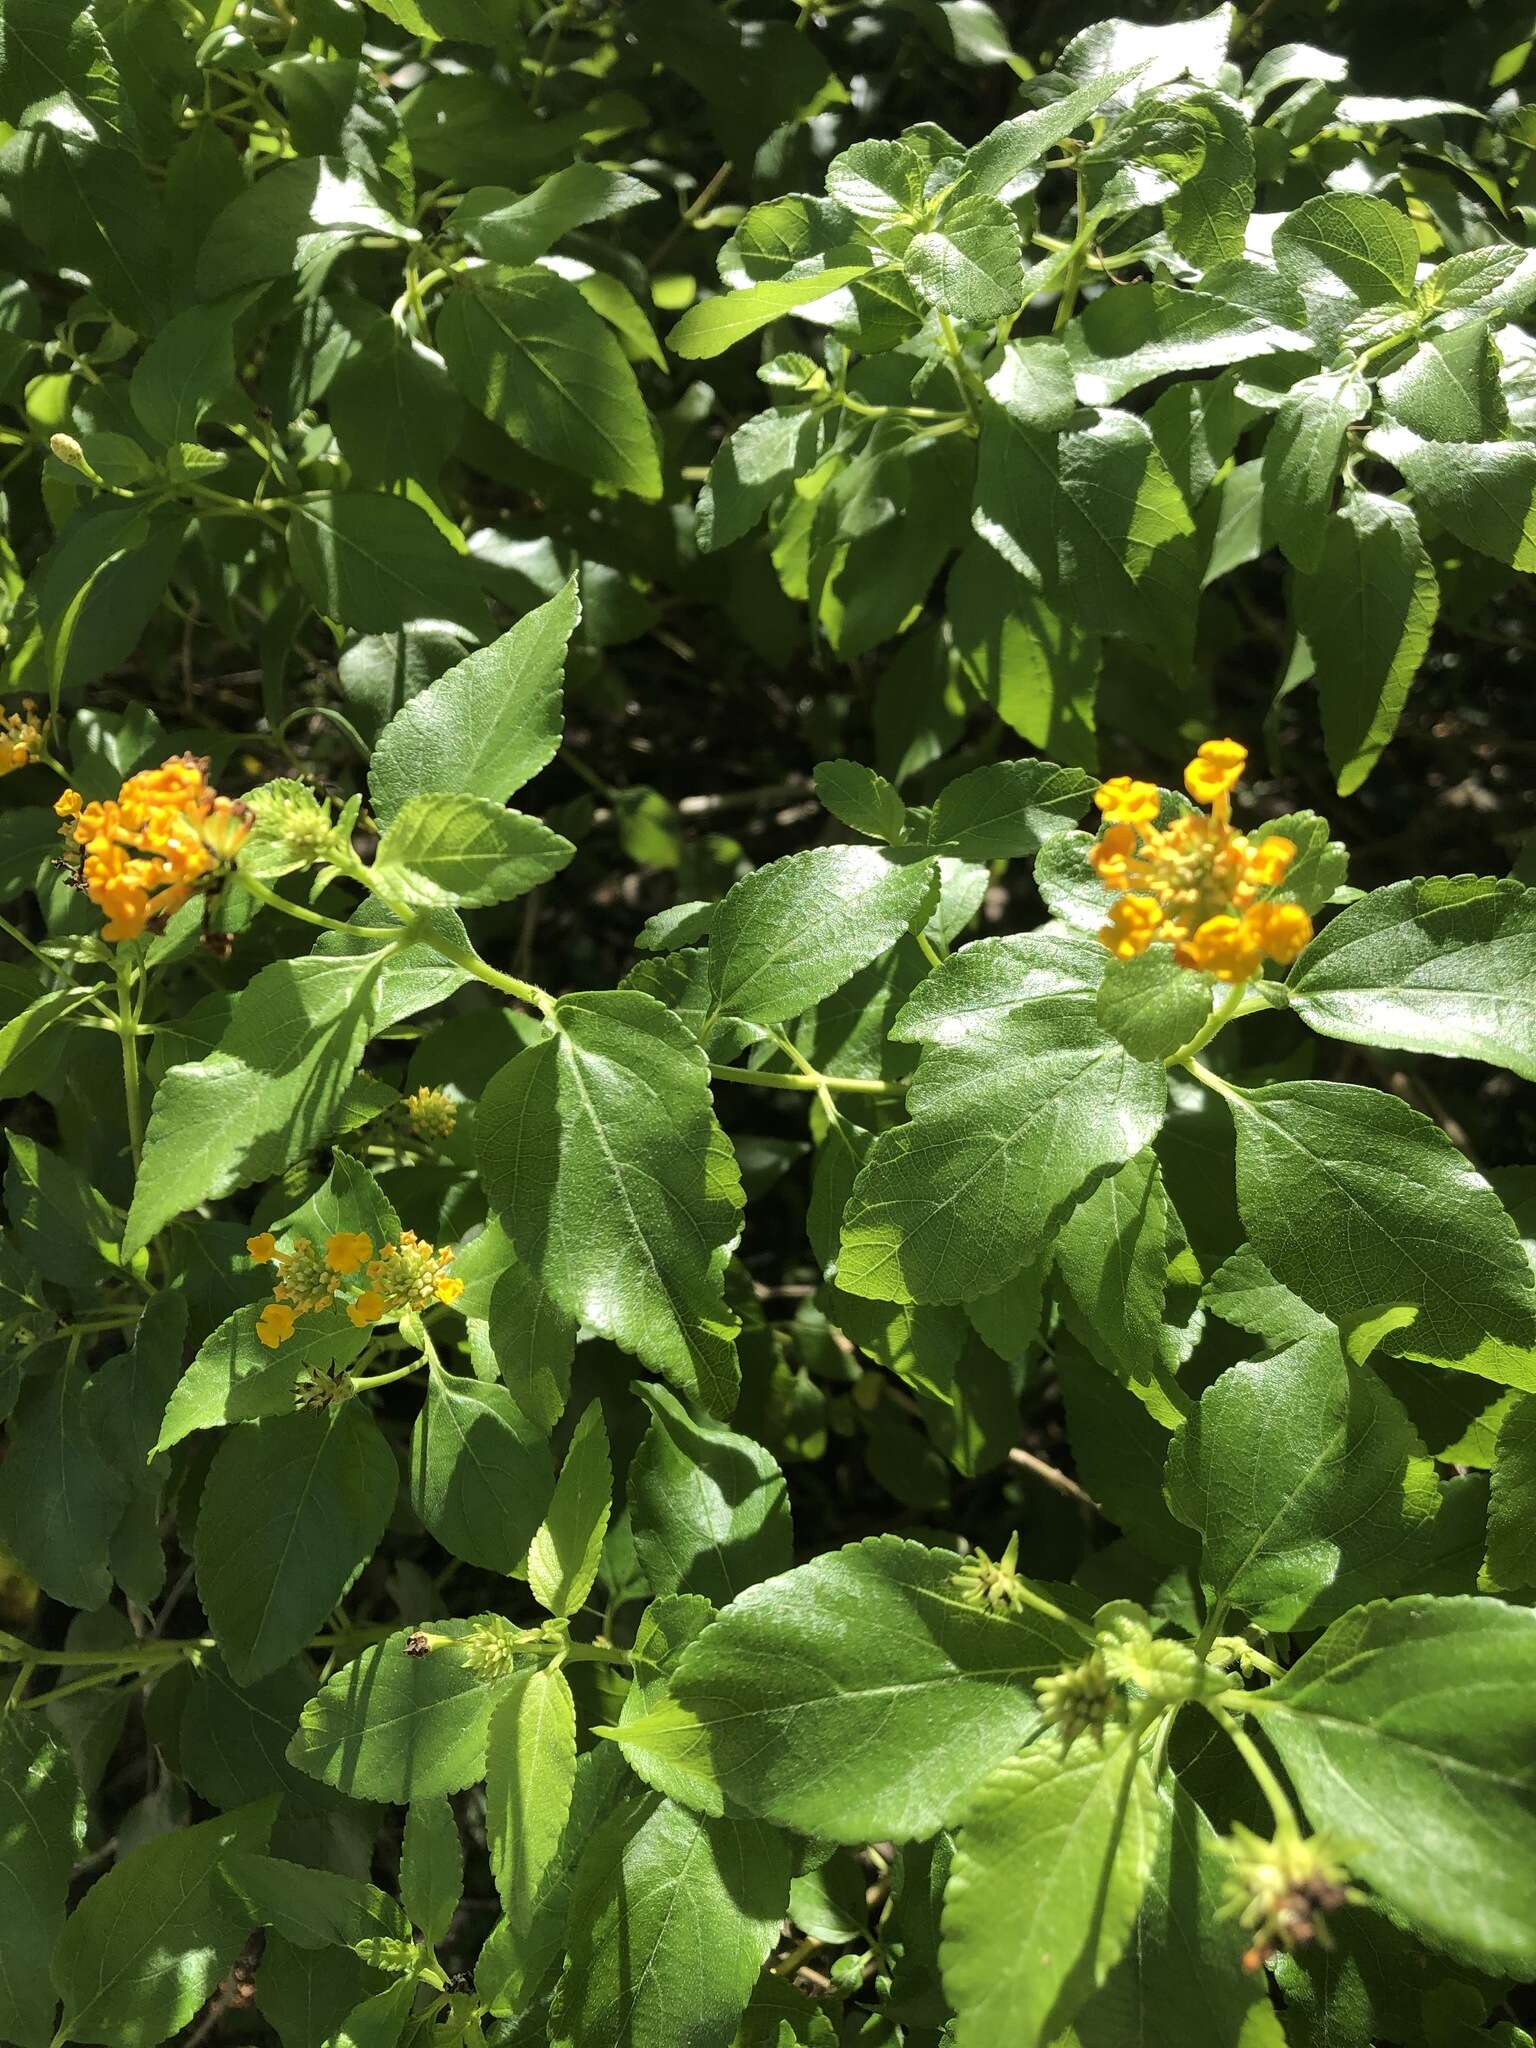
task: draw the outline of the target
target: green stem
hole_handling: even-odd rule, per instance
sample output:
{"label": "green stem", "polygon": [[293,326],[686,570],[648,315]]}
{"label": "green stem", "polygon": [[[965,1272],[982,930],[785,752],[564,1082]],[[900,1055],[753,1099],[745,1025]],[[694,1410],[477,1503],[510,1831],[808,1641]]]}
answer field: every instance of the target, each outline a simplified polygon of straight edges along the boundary
{"label": "green stem", "polygon": [[1182,1063],[1190,1073],[1204,1085],[1233,1102],[1240,1102],[1246,1099],[1245,1091],[1232,1085],[1203,1065],[1198,1059],[1186,1057]]}
{"label": "green stem", "polygon": [[240,885],[258,901],[298,921],[359,939],[400,939],[403,933],[399,928],[357,926],[294,903],[242,869],[237,875]]}
{"label": "green stem", "polygon": [[1214,1007],[1210,1015],[1190,1040],[1164,1059],[1165,1068],[1187,1064],[1193,1056],[1203,1050],[1238,1013],[1250,991],[1248,982],[1236,982],[1231,988],[1223,1000]]}
{"label": "green stem", "polygon": [[[52,974],[67,981],[71,979],[63,964],[52,959],[23,932],[0,914],[0,929]],[[114,1029],[118,1028],[118,1016],[100,995],[87,991],[85,999],[96,1005],[111,1022]]]}
{"label": "green stem", "polygon": [[912,934],[920,950],[931,967],[941,967],[944,958],[930,940],[925,931],[917,930]]}
{"label": "green stem", "polygon": [[1269,1806],[1278,1831],[1300,1833],[1300,1827],[1296,1813],[1283,1787],[1256,1744],[1231,1714],[1212,1702],[1208,1709],[1239,1751]]}
{"label": "green stem", "polygon": [[403,1366],[384,1373],[352,1378],[351,1382],[354,1392],[388,1385],[404,1379],[415,1373],[430,1362],[424,1353]]}
{"label": "green stem", "polygon": [[1052,332],[1059,333],[1065,329],[1073,317],[1086,265],[1092,230],[1085,225],[1087,209],[1084,183],[1080,167],[1076,174],[1076,214],[1079,231],[1072,242],[1060,300],[1054,318]]}
{"label": "green stem", "polygon": [[950,357],[967,415],[973,424],[977,419],[977,410],[971,387],[971,369],[954,326],[948,314],[939,309],[937,319],[946,349]]}
{"label": "green stem", "polygon": [[144,1128],[138,1044],[138,1017],[132,995],[132,964],[120,953],[114,962],[119,996],[119,1030],[130,1152],[136,1176],[141,1163],[144,1139]]}
{"label": "green stem", "polygon": [[426,944],[443,957],[483,982],[538,1010],[547,1017],[553,1012],[557,999],[538,986],[493,968],[470,949],[423,931],[417,935],[418,942]]}
{"label": "green stem", "polygon": [[758,1070],[710,1064],[709,1071],[712,1077],[719,1080],[766,1088],[813,1093],[823,1088],[838,1092],[890,1099],[898,1097],[904,1092],[901,1086],[872,1079],[831,1075],[769,1073]]}

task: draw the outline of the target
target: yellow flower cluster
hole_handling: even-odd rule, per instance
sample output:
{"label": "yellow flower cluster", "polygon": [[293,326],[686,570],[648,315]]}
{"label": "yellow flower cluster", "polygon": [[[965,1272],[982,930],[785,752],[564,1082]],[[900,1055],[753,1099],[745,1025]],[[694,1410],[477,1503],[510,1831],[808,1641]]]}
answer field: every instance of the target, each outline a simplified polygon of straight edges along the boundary
{"label": "yellow flower cluster", "polygon": [[1255,843],[1231,825],[1230,794],[1246,767],[1247,751],[1233,740],[1205,741],[1185,771],[1186,789],[1210,812],[1180,815],[1165,830],[1157,825],[1161,799],[1156,786],[1120,775],[1101,785],[1094,798],[1110,827],[1088,855],[1102,885],[1117,895],[1098,937],[1118,959],[1136,958],[1155,942],[1171,942],[1176,962],[1230,983],[1249,980],[1267,959],[1283,965],[1293,962],[1312,937],[1311,919],[1300,905],[1272,900],[1267,893],[1282,883],[1297,853],[1293,842],[1277,834]]}
{"label": "yellow flower cluster", "polygon": [[279,1251],[274,1234],[266,1231],[247,1238],[247,1251],[256,1262],[274,1264],[277,1269],[272,1301],[263,1308],[255,1332],[263,1345],[274,1350],[291,1336],[300,1316],[323,1311],[336,1301],[341,1282],[365,1271],[371,1284],[345,1305],[353,1326],[365,1329],[386,1315],[455,1301],[464,1291],[464,1283],[448,1273],[454,1258],[452,1249],[437,1250],[406,1230],[397,1244],[385,1243],[375,1257],[373,1242],[366,1233],[340,1232],[328,1237],[322,1254],[308,1237],[296,1238],[288,1251]]}
{"label": "yellow flower cluster", "polygon": [[31,699],[23,699],[21,713],[6,714],[4,705],[0,702],[0,777],[27,766],[40,756],[44,742],[44,722],[38,719],[35,705]]}
{"label": "yellow flower cluster", "polygon": [[207,760],[184,754],[127,778],[115,799],[84,803],[78,792],[67,789],[54,805],[67,843],[82,850],[80,880],[90,898],[106,915],[102,938],[115,942],[136,939],[152,924],[159,926],[237,854],[251,827],[251,814],[244,804],[218,794],[207,779]]}
{"label": "yellow flower cluster", "polygon": [[411,1130],[414,1135],[429,1142],[441,1141],[452,1134],[457,1120],[457,1105],[444,1091],[421,1086],[405,1099],[405,1109]]}

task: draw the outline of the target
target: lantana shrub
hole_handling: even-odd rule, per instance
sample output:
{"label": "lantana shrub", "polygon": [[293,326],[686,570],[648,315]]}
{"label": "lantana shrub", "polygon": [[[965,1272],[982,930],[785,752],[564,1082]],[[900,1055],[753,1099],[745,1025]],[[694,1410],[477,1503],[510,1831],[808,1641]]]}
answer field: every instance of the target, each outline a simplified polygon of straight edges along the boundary
{"label": "lantana shrub", "polygon": [[1518,1084],[1536,1079],[1536,869],[1490,825],[1479,871],[1423,876],[1446,794],[1423,749],[1480,734],[1456,814],[1495,810],[1508,781],[1468,649],[1519,654],[1520,574],[1536,563],[1536,195],[1524,41],[1486,44],[1490,8],[1420,39],[1470,84],[1395,97],[1253,12],[1017,27],[979,1],[582,0],[0,0],[5,707],[0,716],[0,1087],[10,1111],[0,1255],[0,2038],[21,2048],[275,2041],[283,2048],[1145,2048],[1516,2048],[1536,2003],[1536,1193]]}

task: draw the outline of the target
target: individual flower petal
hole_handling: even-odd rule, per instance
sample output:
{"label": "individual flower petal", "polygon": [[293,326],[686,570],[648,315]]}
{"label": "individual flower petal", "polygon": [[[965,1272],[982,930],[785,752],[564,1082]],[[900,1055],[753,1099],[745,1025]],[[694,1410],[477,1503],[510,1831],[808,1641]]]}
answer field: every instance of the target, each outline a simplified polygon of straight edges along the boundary
{"label": "individual flower petal", "polygon": [[1102,783],[1095,793],[1094,802],[1108,820],[1133,824],[1154,824],[1161,807],[1161,794],[1154,785],[1121,775]]}
{"label": "individual flower petal", "polygon": [[260,1264],[274,1260],[276,1250],[276,1238],[271,1232],[263,1232],[246,1238],[246,1248],[251,1258]]}
{"label": "individual flower petal", "polygon": [[1162,922],[1162,911],[1155,899],[1147,896],[1121,896],[1110,908],[1106,925],[1099,929],[1098,938],[1118,959],[1132,959],[1144,953],[1156,935]]}
{"label": "individual flower petal", "polygon": [[259,1340],[266,1348],[275,1349],[293,1334],[296,1318],[293,1310],[284,1304],[274,1302],[266,1305],[257,1320],[256,1333]]}
{"label": "individual flower petal", "polygon": [[356,1328],[366,1328],[378,1320],[385,1312],[386,1305],[381,1295],[375,1290],[370,1289],[363,1293],[347,1307],[348,1318]]}
{"label": "individual flower petal", "polygon": [[1185,784],[1189,793],[1197,802],[1208,805],[1231,790],[1242,776],[1247,762],[1247,749],[1237,742],[1229,739],[1205,741],[1185,770]]}
{"label": "individual flower petal", "polygon": [[325,1262],[330,1271],[341,1276],[348,1276],[359,1270],[372,1256],[373,1248],[372,1240],[367,1234],[342,1232],[330,1235],[326,1241]]}

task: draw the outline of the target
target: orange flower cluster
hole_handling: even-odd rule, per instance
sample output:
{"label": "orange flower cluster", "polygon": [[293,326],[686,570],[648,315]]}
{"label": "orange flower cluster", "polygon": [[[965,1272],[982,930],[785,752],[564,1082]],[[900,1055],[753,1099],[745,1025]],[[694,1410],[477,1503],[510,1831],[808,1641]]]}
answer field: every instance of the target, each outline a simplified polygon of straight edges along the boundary
{"label": "orange flower cluster", "polygon": [[251,829],[252,815],[244,804],[218,794],[207,779],[208,761],[184,754],[127,778],[115,799],[85,804],[77,791],[67,789],[54,806],[68,844],[83,849],[79,876],[88,896],[106,915],[102,938],[115,942],[139,938],[150,925],[160,926],[237,853]]}
{"label": "orange flower cluster", "polygon": [[0,702],[0,777],[27,766],[40,757],[44,742],[44,722],[38,719],[35,705],[31,699],[23,699],[21,713],[6,714],[4,705]]}
{"label": "orange flower cluster", "polygon": [[464,1283],[447,1272],[455,1256],[451,1248],[439,1251],[406,1230],[397,1244],[384,1244],[375,1257],[372,1239],[365,1233],[342,1232],[329,1235],[322,1254],[308,1237],[296,1238],[288,1251],[279,1251],[274,1234],[265,1231],[247,1239],[247,1249],[253,1260],[277,1266],[272,1301],[263,1308],[255,1332],[263,1345],[273,1350],[291,1337],[300,1316],[325,1310],[336,1301],[342,1281],[365,1271],[372,1284],[345,1306],[353,1326],[365,1329],[385,1315],[456,1301],[464,1291]]}
{"label": "orange flower cluster", "polygon": [[1312,938],[1312,922],[1301,905],[1273,900],[1267,893],[1282,884],[1297,853],[1293,842],[1277,834],[1255,843],[1231,825],[1230,794],[1246,767],[1246,749],[1230,739],[1205,742],[1185,771],[1186,789],[1211,812],[1183,814],[1163,830],[1156,824],[1162,798],[1154,785],[1121,776],[1102,783],[1094,798],[1110,826],[1088,856],[1103,886],[1117,894],[1099,939],[1119,959],[1137,958],[1155,942],[1171,942],[1176,962],[1232,984],[1250,979],[1267,959],[1289,965]]}

